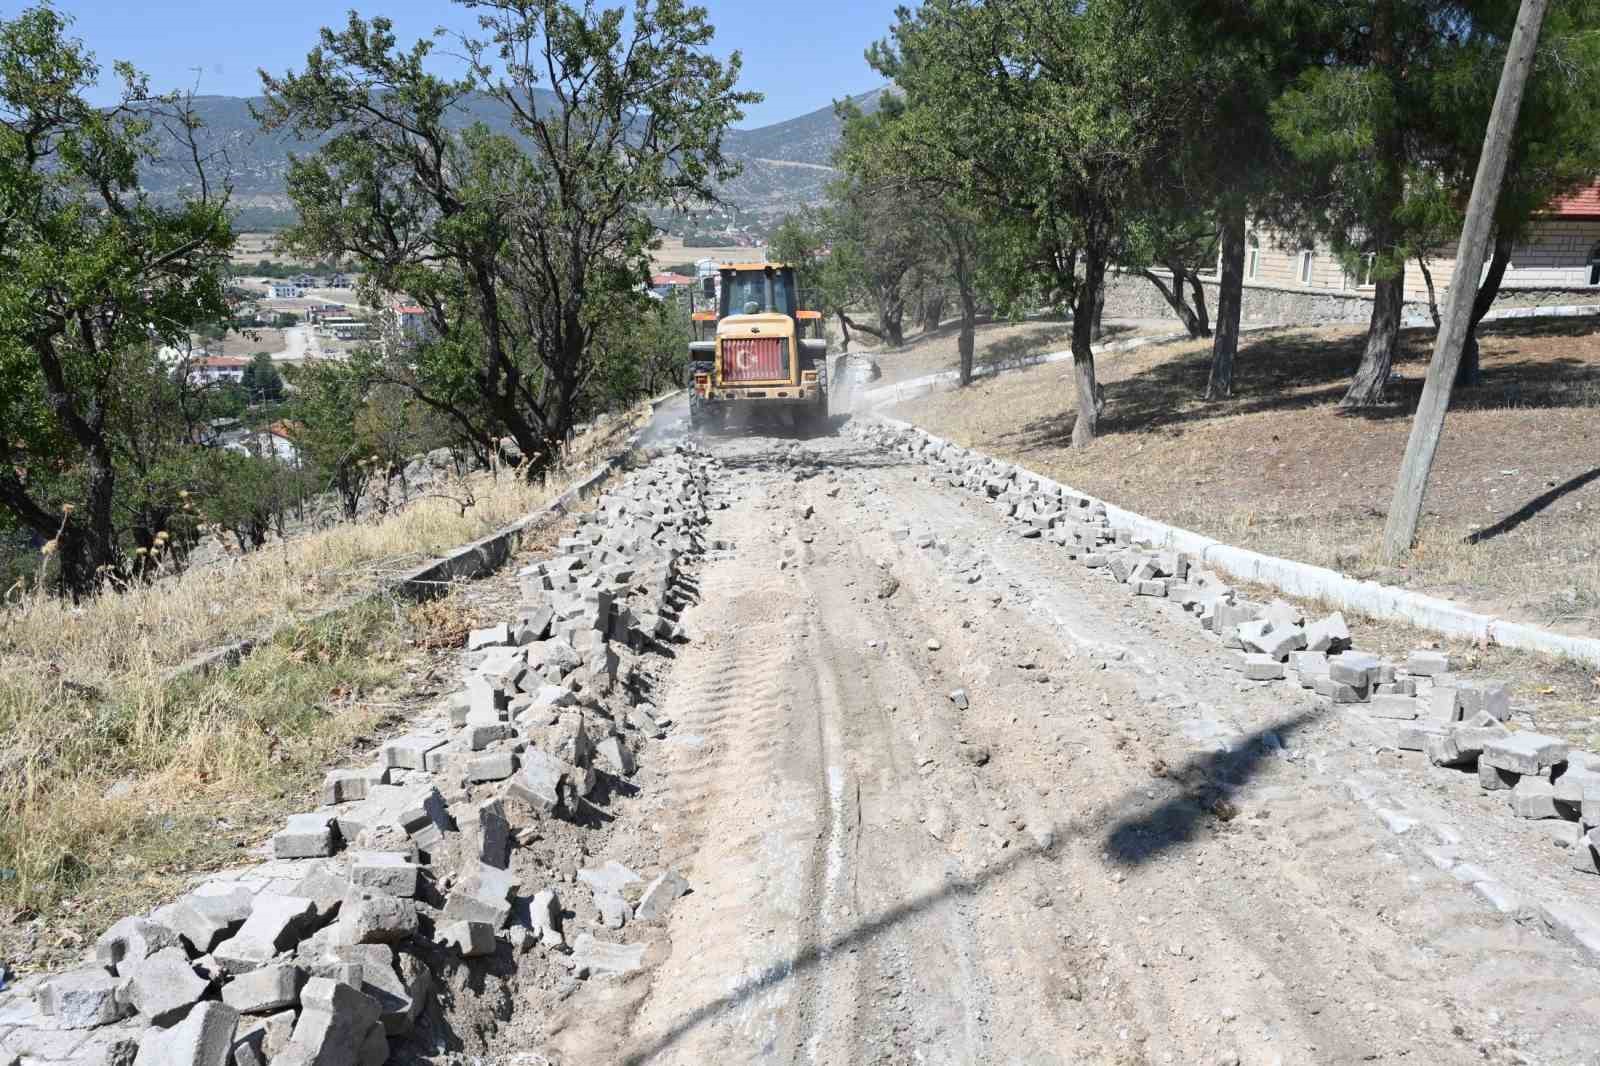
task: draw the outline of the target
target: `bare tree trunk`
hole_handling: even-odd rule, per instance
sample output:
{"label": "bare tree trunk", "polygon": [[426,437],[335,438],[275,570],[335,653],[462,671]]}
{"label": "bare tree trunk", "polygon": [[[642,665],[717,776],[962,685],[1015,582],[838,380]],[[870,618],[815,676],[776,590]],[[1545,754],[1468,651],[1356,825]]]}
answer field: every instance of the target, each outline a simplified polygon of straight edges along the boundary
{"label": "bare tree trunk", "polygon": [[1085,251],[1085,274],[1075,294],[1071,348],[1073,356],[1077,412],[1072,438],[1074,447],[1085,447],[1095,439],[1100,405],[1099,387],[1096,378],[1093,348],[1093,324],[1104,276],[1105,265],[1093,251]]}
{"label": "bare tree trunk", "polygon": [[1455,384],[1458,388],[1480,385],[1482,379],[1480,353],[1476,333],[1477,326],[1492,307],[1496,299],[1515,244],[1509,237],[1497,233],[1487,271],[1478,289],[1472,314],[1464,340],[1462,357],[1457,369]]}
{"label": "bare tree trunk", "polygon": [[921,305],[920,328],[923,333],[930,333],[937,330],[943,317],[946,304],[946,298],[943,292],[924,298]]}
{"label": "bare tree trunk", "polygon": [[970,286],[964,284],[960,297],[962,309],[962,317],[958,347],[960,364],[959,377],[960,386],[964,387],[971,384],[973,373],[976,318],[977,314],[976,301]]}
{"label": "bare tree trunk", "polygon": [[1210,331],[1203,320],[1204,306],[1202,302],[1199,315],[1188,303],[1184,291],[1185,274],[1181,269],[1175,270],[1170,288],[1160,275],[1144,268],[1139,274],[1154,285],[1183,324],[1190,337],[1198,339],[1208,336]]}
{"label": "bare tree trunk", "polygon": [[1097,342],[1103,337],[1103,317],[1105,297],[1103,282],[1097,290],[1092,319],[1092,341]]}
{"label": "bare tree trunk", "polygon": [[[1393,276],[1375,280],[1374,302],[1364,354],[1351,383],[1341,401],[1341,407],[1356,408],[1381,404],[1396,350],[1403,302],[1405,263],[1401,257]],[[1377,108],[1378,127],[1374,137],[1377,154],[1372,165],[1377,171],[1378,188],[1369,223],[1373,251],[1380,257],[1395,251],[1396,214],[1404,195],[1404,140],[1388,109]],[[1396,91],[1398,58],[1393,38],[1395,0],[1380,0],[1375,4],[1371,34],[1374,67],[1387,82],[1387,90],[1392,96]]]}
{"label": "bare tree trunk", "polygon": [[1217,322],[1213,336],[1212,362],[1205,397],[1213,400],[1231,398],[1242,307],[1243,276],[1246,247],[1246,214],[1242,203],[1229,202],[1223,209]]}
{"label": "bare tree trunk", "polygon": [[1382,403],[1397,346],[1403,302],[1404,268],[1402,263],[1396,277],[1378,280],[1375,286],[1374,303],[1366,344],[1361,362],[1341,402],[1343,407],[1366,407]]}

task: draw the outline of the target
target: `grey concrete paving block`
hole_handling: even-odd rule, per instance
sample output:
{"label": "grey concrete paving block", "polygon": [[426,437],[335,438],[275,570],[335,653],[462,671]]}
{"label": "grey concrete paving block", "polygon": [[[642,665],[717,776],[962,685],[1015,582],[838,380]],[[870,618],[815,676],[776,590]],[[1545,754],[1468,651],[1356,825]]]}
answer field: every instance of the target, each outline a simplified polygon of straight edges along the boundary
{"label": "grey concrete paving block", "polygon": [[561,907],[556,891],[550,887],[536,893],[530,903],[531,923],[540,943],[547,947],[560,947],[565,945],[565,939],[561,927]]}
{"label": "grey concrete paving block", "polygon": [[419,883],[419,867],[402,854],[388,851],[359,851],[350,853],[350,885],[358,889],[369,889],[396,897],[411,898],[417,895]]}
{"label": "grey concrete paving block", "polygon": [[1350,647],[1351,639],[1347,624],[1341,612],[1336,612],[1305,625],[1306,649],[1331,654],[1342,652]]}
{"label": "grey concrete paving block", "polygon": [[[1513,813],[1518,817],[1528,819],[1554,819],[1562,817],[1556,806],[1553,786],[1546,777],[1529,775],[1520,778],[1510,793],[1510,805]],[[1484,763],[1480,757],[1480,767]]]}
{"label": "grey concrete paving block", "polygon": [[253,910],[255,898],[248,890],[240,889],[227,895],[188,895],[152,915],[152,920],[166,926],[188,943],[194,954],[208,954],[223,940],[237,932]]}
{"label": "grey concrete paving block", "polygon": [[446,902],[445,915],[447,919],[470,920],[485,922],[499,930],[509,920],[512,909],[510,901],[519,883],[516,874],[480,862],[475,865],[469,864],[451,890]]}
{"label": "grey concrete paving block", "polygon": [[426,756],[428,752],[444,744],[446,740],[442,735],[427,733],[411,733],[392,739],[383,745],[382,752],[386,767],[421,770],[426,768]]}
{"label": "grey concrete paving block", "polygon": [[291,815],[288,819],[286,827],[273,836],[273,850],[275,858],[286,859],[325,857],[335,854],[338,842],[331,814],[320,812],[308,812]]}
{"label": "grey concrete paving block", "polygon": [[1480,727],[1476,726],[1456,725],[1445,730],[1441,735],[1427,739],[1424,751],[1435,765],[1472,765],[1479,757],[1486,743],[1506,736],[1506,730],[1499,726]]}
{"label": "grey concrete paving block", "polygon": [[243,1014],[260,1014],[275,1013],[298,1006],[301,989],[308,978],[306,970],[299,965],[288,963],[274,963],[237,976],[222,988],[222,1001]]}
{"label": "grey concrete paving block", "polygon": [[393,896],[382,892],[352,887],[342,906],[338,926],[338,944],[396,943],[415,935],[418,927],[418,918],[415,903],[410,899]]}
{"label": "grey concrete paving block", "polygon": [[508,625],[503,623],[470,631],[467,642],[467,651],[474,651],[491,646],[507,645],[511,639]]}
{"label": "grey concrete paving block", "polygon": [[1411,720],[1417,718],[1419,714],[1418,702],[1414,697],[1397,695],[1377,694],[1372,697],[1368,711],[1373,717],[1391,719]]}
{"label": "grey concrete paving block", "polygon": [[159,951],[179,944],[178,934],[168,927],[139,916],[131,916],[122,919],[110,927],[95,943],[94,959],[120,976],[127,976],[138,963]]}
{"label": "grey concrete paving block", "polygon": [[497,942],[496,929],[488,923],[468,920],[458,920],[442,924],[436,931],[435,940],[442,946],[455,949],[464,957],[475,957],[491,955],[495,952]]}
{"label": "grey concrete paving block", "polygon": [[301,897],[262,895],[257,898],[252,912],[235,935],[217,946],[212,953],[224,970],[235,975],[247,972],[271,961],[278,952],[292,949],[307,932],[317,913],[317,906],[312,900]]}
{"label": "grey concrete paving block", "polygon": [[232,1051],[234,1066],[270,1066],[275,1056],[287,1046],[292,1037],[296,1014],[294,1010],[288,1009],[263,1017],[245,1017],[241,1019],[235,1032]]}
{"label": "grey concrete paving block", "polygon": [[646,946],[642,944],[612,944],[596,940],[592,935],[585,933],[577,937],[570,960],[574,972],[580,979],[598,975],[625,975],[642,967]]}
{"label": "grey concrete paving block", "polygon": [[39,986],[38,1001],[40,1010],[54,1021],[55,1026],[62,1029],[87,1029],[115,1022],[129,1013],[130,1008],[118,995],[121,980],[104,969],[95,968],[67,972],[51,976]]}
{"label": "grey concrete paving block", "polygon": [[1315,693],[1336,703],[1343,704],[1363,702],[1367,697],[1367,689],[1359,688],[1334,680],[1331,676],[1315,676],[1311,687]]}
{"label": "grey concrete paving block", "polygon": [[1486,791],[1507,791],[1513,789],[1522,778],[1520,774],[1500,769],[1492,766],[1480,758],[1477,768],[1478,772],[1479,786]]}
{"label": "grey concrete paving block", "polygon": [[224,1003],[211,1001],[198,1004],[177,1024],[170,1029],[149,1030],[142,1039],[134,1066],[228,1066],[239,1019],[238,1012]]}
{"label": "grey concrete paving block", "polygon": [[1506,721],[1510,715],[1509,688],[1505,682],[1493,679],[1477,680],[1459,680],[1455,682],[1463,719],[1470,718],[1473,714],[1481,712],[1489,714],[1497,721]]}
{"label": "grey concrete paving block", "polygon": [[466,780],[472,783],[482,783],[503,780],[513,776],[517,767],[517,756],[510,751],[484,754],[466,760],[463,771]]}
{"label": "grey concrete paving block", "polygon": [[1375,656],[1364,652],[1346,651],[1329,658],[1329,675],[1334,680],[1358,689],[1363,689],[1373,684],[1382,661]]}
{"label": "grey concrete paving block", "polygon": [[1242,656],[1242,671],[1246,679],[1257,681],[1281,679],[1286,676],[1283,663],[1268,655],[1257,653],[1250,653]]}
{"label": "grey concrete paving block", "polygon": [[668,870],[657,877],[647,885],[634,911],[635,920],[650,921],[664,916],[675,902],[689,891],[689,882],[674,870]]}
{"label": "grey concrete paving block", "polygon": [[330,805],[358,801],[366,798],[370,780],[368,775],[364,770],[336,769],[331,771],[325,776],[323,784],[323,804]]}
{"label": "grey concrete paving block", "polygon": [[1567,743],[1559,738],[1530,732],[1516,732],[1485,742],[1479,759],[1497,768],[1523,774],[1534,774],[1566,761],[1569,748]]}
{"label": "grey concrete paving block", "polygon": [[1374,695],[1392,695],[1417,696],[1416,682],[1412,679],[1406,678],[1377,685],[1374,690]]}
{"label": "grey concrete paving block", "polygon": [[1426,676],[1431,677],[1449,672],[1450,668],[1449,656],[1446,652],[1430,649],[1414,649],[1409,653],[1406,663],[1406,672],[1414,676]]}
{"label": "grey concrete paving block", "polygon": [[1398,727],[1396,745],[1400,750],[1424,752],[1428,738],[1442,736],[1444,729],[1443,724],[1419,723],[1403,723]]}
{"label": "grey concrete paving block", "polygon": [[1315,678],[1328,676],[1328,658],[1326,652],[1306,650],[1294,652],[1290,655],[1289,664],[1294,670],[1301,686],[1308,689],[1313,687]]}
{"label": "grey concrete paving block", "polygon": [[594,746],[601,764],[610,772],[623,776],[630,776],[637,770],[633,755],[623,739],[615,734],[610,734],[603,738]]}
{"label": "grey concrete paving block", "polygon": [[125,996],[137,1012],[158,1026],[169,1026],[183,1017],[210,989],[210,982],[197,975],[184,948],[174,945],[156,953],[134,967]]}
{"label": "grey concrete paving block", "polygon": [[570,783],[570,768],[559,760],[536,748],[529,748],[523,755],[519,766],[512,778],[507,794],[520,801],[537,813],[547,814],[559,811],[564,803],[563,786]]}
{"label": "grey concrete paving block", "polygon": [[273,1061],[272,1066],[352,1066],[363,1061],[362,1052],[370,1031],[376,1026],[382,1032],[379,1006],[357,988],[325,978],[312,978],[302,992],[303,1009],[296,1023],[290,1042]]}
{"label": "grey concrete paving block", "polygon": [[1453,685],[1443,685],[1435,683],[1428,695],[1428,717],[1433,720],[1447,723],[1461,721],[1461,707],[1457,690]]}

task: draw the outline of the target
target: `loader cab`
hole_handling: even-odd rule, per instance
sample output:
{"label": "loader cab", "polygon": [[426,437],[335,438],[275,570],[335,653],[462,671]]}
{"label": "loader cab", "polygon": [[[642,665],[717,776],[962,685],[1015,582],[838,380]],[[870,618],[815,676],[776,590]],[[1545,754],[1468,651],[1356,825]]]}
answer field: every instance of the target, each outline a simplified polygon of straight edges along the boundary
{"label": "loader cab", "polygon": [[728,265],[721,269],[721,296],[718,317],[723,318],[735,315],[780,314],[794,317],[798,309],[794,276],[791,268],[765,264]]}

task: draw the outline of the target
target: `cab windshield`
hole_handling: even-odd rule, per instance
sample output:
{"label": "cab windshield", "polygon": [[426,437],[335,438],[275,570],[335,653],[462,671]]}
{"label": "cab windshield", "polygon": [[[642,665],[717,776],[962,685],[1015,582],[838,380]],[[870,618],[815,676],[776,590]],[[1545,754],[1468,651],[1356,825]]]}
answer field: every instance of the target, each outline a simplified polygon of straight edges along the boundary
{"label": "cab windshield", "polygon": [[793,314],[792,294],[783,275],[772,273],[741,272],[725,275],[726,315],[769,313]]}

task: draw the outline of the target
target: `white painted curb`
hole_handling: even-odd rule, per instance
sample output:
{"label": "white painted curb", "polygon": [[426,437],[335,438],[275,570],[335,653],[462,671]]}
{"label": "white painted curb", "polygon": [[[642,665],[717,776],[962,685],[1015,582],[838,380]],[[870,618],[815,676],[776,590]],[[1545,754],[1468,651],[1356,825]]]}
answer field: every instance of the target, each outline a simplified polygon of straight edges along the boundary
{"label": "white painted curb", "polygon": [[[1384,584],[1354,579],[1336,571],[1243,549],[1117,507],[1016,464],[1008,464],[1045,487],[1103,504],[1112,527],[1129,529],[1134,537],[1169,549],[1188,552],[1207,566],[1242,580],[1263,584],[1289,595],[1325,601],[1338,608],[1378,618],[1401,621],[1452,639],[1488,643],[1572,659],[1600,667],[1600,639],[1573,636],[1522,623],[1477,613],[1451,601]],[[917,433],[934,445],[951,444],[913,424],[876,413],[873,418],[895,429]],[[974,455],[993,459],[977,449],[963,448]]]}

